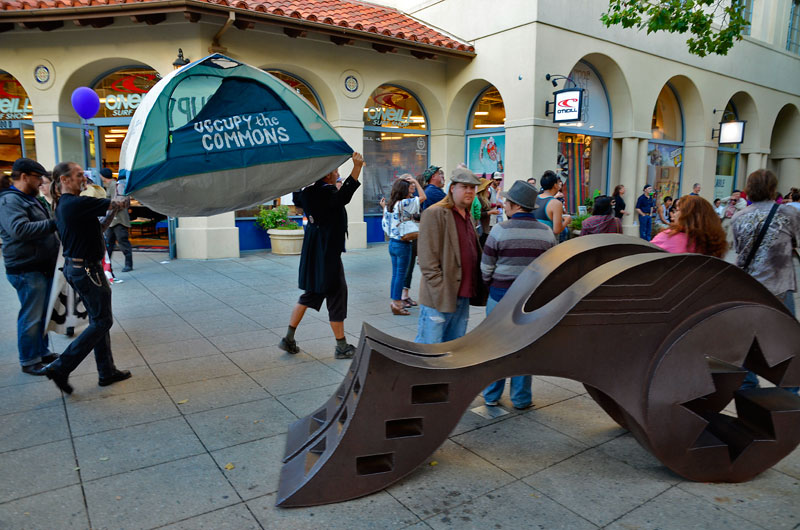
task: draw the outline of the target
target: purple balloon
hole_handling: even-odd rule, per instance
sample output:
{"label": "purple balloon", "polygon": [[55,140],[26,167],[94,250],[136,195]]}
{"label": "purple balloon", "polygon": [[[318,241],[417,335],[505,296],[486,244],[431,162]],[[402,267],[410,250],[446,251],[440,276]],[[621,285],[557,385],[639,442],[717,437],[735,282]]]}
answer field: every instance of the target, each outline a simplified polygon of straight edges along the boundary
{"label": "purple balloon", "polygon": [[99,97],[95,91],[88,87],[79,87],[73,91],[71,98],[72,105],[77,114],[84,119],[88,119],[94,117],[100,108],[100,101]]}

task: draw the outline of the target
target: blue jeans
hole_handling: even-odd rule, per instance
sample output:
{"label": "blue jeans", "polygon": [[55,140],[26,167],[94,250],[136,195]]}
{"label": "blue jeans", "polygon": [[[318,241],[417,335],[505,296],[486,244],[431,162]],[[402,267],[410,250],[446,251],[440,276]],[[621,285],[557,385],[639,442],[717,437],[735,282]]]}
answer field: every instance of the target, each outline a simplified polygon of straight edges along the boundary
{"label": "blue jeans", "polygon": [[[515,376],[511,377],[510,390],[510,397],[515,408],[524,408],[531,404],[532,400],[532,378],[529,374],[524,376]],[[501,379],[489,385],[483,392],[483,398],[487,403],[499,401],[505,386],[505,379]],[[486,315],[489,315],[499,301],[494,299],[490,296],[487,301],[486,310]]]}
{"label": "blue jeans", "polygon": [[64,265],[64,273],[67,280],[83,300],[89,319],[89,325],[64,351],[59,358],[50,365],[59,375],[68,375],[82,362],[93,348],[98,372],[100,379],[111,377],[116,368],[112,356],[109,330],[113,324],[111,300],[111,291],[100,262],[87,264],[74,262],[68,258]]}
{"label": "blue jeans", "polygon": [[[754,388],[759,388],[759,381],[757,375],[750,371],[748,371],[739,389],[740,390],[744,390]],[[793,316],[796,316],[794,298],[794,291],[787,291],[781,300],[787,307]],[[800,387],[783,387],[787,390],[796,394],[800,395]]]}
{"label": "blue jeans", "polygon": [[402,292],[407,271],[410,265],[412,248],[411,242],[406,242],[392,238],[389,242],[389,252],[391,257],[392,267],[392,274],[390,294],[392,300],[400,300],[402,296]]}
{"label": "blue jeans", "polygon": [[21,307],[18,314],[17,327],[17,337],[20,366],[30,366],[41,362],[41,357],[50,354],[49,343],[45,330],[48,319],[46,313],[53,278],[41,272],[26,272],[19,274],[7,274],[7,278],[17,292]]}
{"label": "blue jeans", "polygon": [[415,339],[415,343],[432,344],[450,341],[461,337],[465,334],[469,316],[469,299],[464,297],[458,297],[456,312],[450,313],[442,313],[433,308],[420,304],[421,309],[418,324],[418,333]]}
{"label": "blue jeans", "polygon": [[652,217],[648,215],[649,216],[639,216],[639,224],[640,238],[645,240],[650,241],[652,237]]}

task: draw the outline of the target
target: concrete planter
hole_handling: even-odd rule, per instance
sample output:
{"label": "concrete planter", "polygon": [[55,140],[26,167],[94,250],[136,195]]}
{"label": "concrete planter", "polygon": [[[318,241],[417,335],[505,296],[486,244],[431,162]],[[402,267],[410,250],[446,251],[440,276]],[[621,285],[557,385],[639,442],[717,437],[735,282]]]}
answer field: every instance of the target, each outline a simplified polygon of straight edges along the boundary
{"label": "concrete planter", "polygon": [[297,255],[301,253],[304,234],[304,229],[288,230],[269,229],[267,232],[270,238],[272,250],[272,253],[284,255]]}

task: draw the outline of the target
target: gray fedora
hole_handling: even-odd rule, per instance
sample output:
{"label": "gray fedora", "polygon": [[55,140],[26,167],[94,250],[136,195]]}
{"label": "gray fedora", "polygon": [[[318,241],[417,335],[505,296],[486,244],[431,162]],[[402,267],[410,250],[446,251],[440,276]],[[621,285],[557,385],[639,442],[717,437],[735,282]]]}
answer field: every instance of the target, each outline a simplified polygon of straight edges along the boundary
{"label": "gray fedora", "polygon": [[530,184],[524,181],[519,180],[514,182],[510,190],[501,194],[506,199],[524,208],[533,210],[538,208],[537,202],[538,190]]}

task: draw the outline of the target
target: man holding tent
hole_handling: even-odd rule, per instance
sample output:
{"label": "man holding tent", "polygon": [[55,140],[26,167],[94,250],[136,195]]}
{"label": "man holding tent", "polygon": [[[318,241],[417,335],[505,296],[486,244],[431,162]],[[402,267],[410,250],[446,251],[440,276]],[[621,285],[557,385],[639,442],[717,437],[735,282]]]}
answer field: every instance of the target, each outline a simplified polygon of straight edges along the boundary
{"label": "man holding tent", "polygon": [[344,321],[347,315],[347,288],[341,256],[345,249],[345,238],[347,231],[347,217],[345,208],[360,185],[358,180],[364,161],[361,153],[353,153],[353,170],[338,190],[336,185],[339,173],[335,170],[293,196],[294,204],[302,208],[309,222],[305,232],[299,270],[299,288],[304,290],[292,312],[286,336],[279,343],[279,348],[291,354],[299,353],[299,349],[294,338],[295,332],[306,311],[310,307],[318,311],[326,300],[330,323],[336,340],[335,359],[352,359],[356,348],[345,340]]}

